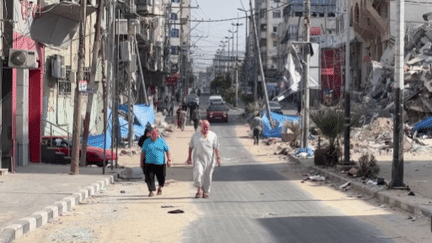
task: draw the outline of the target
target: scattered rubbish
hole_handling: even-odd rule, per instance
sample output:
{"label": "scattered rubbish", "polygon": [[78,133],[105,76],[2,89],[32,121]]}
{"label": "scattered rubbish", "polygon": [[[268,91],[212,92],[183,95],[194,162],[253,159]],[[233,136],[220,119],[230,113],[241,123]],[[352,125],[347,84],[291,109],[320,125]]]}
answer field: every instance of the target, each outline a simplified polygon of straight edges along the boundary
{"label": "scattered rubbish", "polygon": [[377,182],[375,181],[369,180],[365,183],[368,185],[377,185]]}
{"label": "scattered rubbish", "polygon": [[317,175],[313,175],[315,176],[309,176],[309,179],[312,181],[325,181],[325,177],[323,176]]}
{"label": "scattered rubbish", "polygon": [[339,189],[343,189],[347,188],[351,185],[351,181],[349,181],[345,183],[340,186],[339,185]]}
{"label": "scattered rubbish", "polygon": [[384,178],[380,177],[378,177],[377,180],[377,185],[385,185],[385,181]]}
{"label": "scattered rubbish", "polygon": [[411,191],[407,194],[410,196],[415,196],[415,193]]}
{"label": "scattered rubbish", "polygon": [[175,209],[177,210],[168,211],[168,213],[173,214],[177,214],[184,213],[184,211],[179,209]]}
{"label": "scattered rubbish", "polygon": [[298,149],[294,155],[298,157],[314,157],[314,153],[312,149],[310,148],[302,148]]}
{"label": "scattered rubbish", "polygon": [[161,208],[172,208],[175,206],[171,205],[162,205]]}

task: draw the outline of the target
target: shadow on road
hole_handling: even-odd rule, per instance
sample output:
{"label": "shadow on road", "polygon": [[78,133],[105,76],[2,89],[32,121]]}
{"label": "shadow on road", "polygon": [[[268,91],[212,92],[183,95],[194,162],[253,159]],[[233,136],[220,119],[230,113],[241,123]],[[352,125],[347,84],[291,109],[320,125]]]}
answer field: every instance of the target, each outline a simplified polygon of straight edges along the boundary
{"label": "shadow on road", "polygon": [[[318,216],[308,217],[295,216],[287,217],[279,217],[276,215],[272,218],[262,218],[256,220],[274,237],[271,242],[298,242],[299,238],[303,242],[322,242],[343,243],[350,242],[363,243],[394,242],[393,239],[386,238],[381,232],[367,224],[355,219],[354,217],[338,216],[328,216],[322,217]],[[370,216],[373,217],[383,217],[381,216]]]}

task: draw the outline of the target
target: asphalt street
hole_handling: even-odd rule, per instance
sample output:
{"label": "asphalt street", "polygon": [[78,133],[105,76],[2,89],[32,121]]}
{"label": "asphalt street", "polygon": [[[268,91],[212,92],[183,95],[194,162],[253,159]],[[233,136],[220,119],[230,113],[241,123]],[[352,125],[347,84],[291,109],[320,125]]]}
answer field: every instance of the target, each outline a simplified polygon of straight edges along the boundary
{"label": "asphalt street", "polygon": [[234,125],[240,122],[240,112],[231,110],[229,114],[230,119],[229,123],[212,123],[211,128],[219,137],[224,165],[215,169],[210,199],[197,199],[195,203],[202,214],[199,218],[189,226],[184,237],[183,242],[303,242],[359,243],[364,242],[394,242],[387,238],[374,225],[370,225],[354,217],[347,216],[338,210],[326,205],[292,183],[292,179],[284,177],[275,171],[271,166],[255,161],[253,157],[235,136]]}

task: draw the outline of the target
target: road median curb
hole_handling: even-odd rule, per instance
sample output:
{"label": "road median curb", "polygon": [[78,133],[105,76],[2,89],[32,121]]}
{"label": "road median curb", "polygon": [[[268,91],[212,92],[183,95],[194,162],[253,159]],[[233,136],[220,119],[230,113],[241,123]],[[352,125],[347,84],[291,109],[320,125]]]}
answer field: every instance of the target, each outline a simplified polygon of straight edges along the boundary
{"label": "road median curb", "polygon": [[[351,188],[355,190],[366,194],[372,197],[372,198],[376,198],[379,202],[391,205],[392,206],[397,207],[410,213],[414,213],[419,215],[423,215],[427,217],[432,217],[432,209],[413,203],[407,202],[393,195],[386,189],[372,188],[369,186],[349,179],[332,172],[326,170],[317,166],[308,166],[314,170],[319,171],[320,175],[324,176],[334,182],[344,184],[342,183],[350,182]],[[289,155],[289,159],[301,164],[303,164],[300,160],[292,155]]]}
{"label": "road median curb", "polygon": [[105,187],[111,184],[114,184],[114,175],[112,175],[108,178],[102,179],[67,197],[66,197],[50,206],[48,206],[43,209],[32,214],[31,216],[20,219],[14,224],[8,226],[4,228],[0,235],[0,243],[8,243],[23,236],[23,235],[40,227],[46,224],[59,216],[63,216],[63,214],[71,210],[74,206],[83,202],[88,198],[94,195],[99,192]]}

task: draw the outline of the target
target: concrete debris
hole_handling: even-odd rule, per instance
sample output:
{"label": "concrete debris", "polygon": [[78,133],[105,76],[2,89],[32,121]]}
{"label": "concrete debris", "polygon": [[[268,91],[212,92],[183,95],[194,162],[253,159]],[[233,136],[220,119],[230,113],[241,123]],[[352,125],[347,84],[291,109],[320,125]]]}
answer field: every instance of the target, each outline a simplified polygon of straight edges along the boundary
{"label": "concrete debris", "polygon": [[312,175],[314,176],[309,176],[309,179],[312,181],[325,181],[325,177],[324,176],[316,175]]}
{"label": "concrete debris", "polygon": [[358,169],[354,167],[352,168],[348,171],[348,175],[355,177],[356,177],[358,173]]}
{"label": "concrete debris", "polygon": [[[406,123],[414,123],[422,120],[432,114],[432,103],[430,99],[432,96],[432,24],[429,22],[415,28],[408,29],[406,34],[405,57],[405,73],[404,78],[405,86],[403,92],[403,98],[405,113],[404,118]],[[379,61],[371,61],[371,70],[368,77],[369,83],[365,85],[363,95],[358,97],[366,97],[373,99],[367,103],[370,112],[378,112],[380,117],[388,117],[394,113],[394,64],[395,60],[394,56],[395,52],[394,38],[391,38]],[[425,14],[425,19],[429,19],[432,13]],[[365,106],[360,100],[358,106]]]}
{"label": "concrete debris", "polygon": [[351,183],[351,181],[349,181],[345,183],[340,186],[339,185],[339,189],[345,189],[349,187],[350,187]]}

